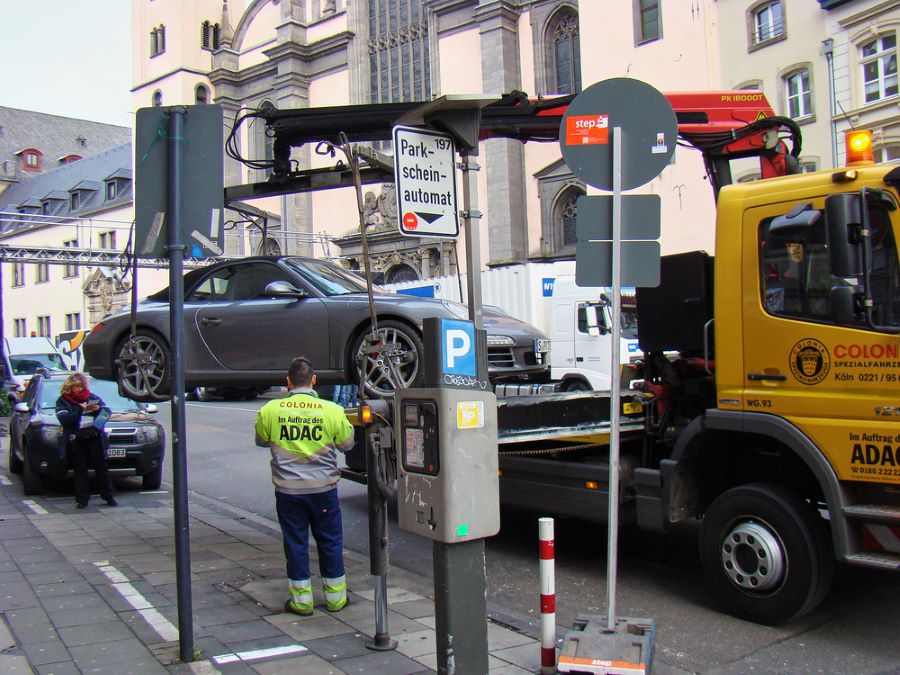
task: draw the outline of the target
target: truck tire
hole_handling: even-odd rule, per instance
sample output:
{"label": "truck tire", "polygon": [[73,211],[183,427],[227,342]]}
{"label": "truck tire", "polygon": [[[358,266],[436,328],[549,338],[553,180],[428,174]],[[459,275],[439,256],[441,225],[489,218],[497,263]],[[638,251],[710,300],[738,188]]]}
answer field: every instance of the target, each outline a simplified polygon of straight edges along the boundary
{"label": "truck tire", "polygon": [[562,388],[563,392],[573,392],[592,391],[590,385],[582,379],[570,379],[565,382]]}
{"label": "truck tire", "polygon": [[24,461],[23,462],[23,472],[22,476],[24,493],[26,495],[37,495],[43,493],[43,477],[33,468],[31,460],[29,457],[27,446],[23,450]]}
{"label": "truck tire", "polygon": [[820,603],[829,590],[833,574],[834,560],[828,532],[816,510],[793,491],[778,484],[757,483],[740,486],[721,494],[710,506],[704,516],[700,537],[700,553],[705,576],[718,599],[735,615],[741,618],[768,625],[783,623],[808,613]]}

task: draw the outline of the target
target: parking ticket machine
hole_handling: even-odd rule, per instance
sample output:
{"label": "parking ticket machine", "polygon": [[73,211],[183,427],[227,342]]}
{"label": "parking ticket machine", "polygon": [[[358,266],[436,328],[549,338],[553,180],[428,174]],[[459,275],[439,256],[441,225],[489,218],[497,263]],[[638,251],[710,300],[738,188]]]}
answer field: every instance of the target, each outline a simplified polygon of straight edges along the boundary
{"label": "parking ticket machine", "polygon": [[[496,398],[485,378],[480,380],[475,363],[475,332],[469,322],[434,319],[437,323],[435,350],[425,350],[441,358],[439,370],[426,368],[426,380],[447,385],[396,391],[394,415],[399,470],[398,493],[399,524],[402,529],[444,543],[457,543],[496,535],[500,528]],[[454,387],[453,383],[461,382],[468,386]]]}
{"label": "parking ticket machine", "polygon": [[395,408],[396,436],[399,446],[399,482],[398,501],[400,528],[443,543],[453,543],[492,536],[500,530],[496,398],[492,392],[442,388],[404,389],[397,393]]}

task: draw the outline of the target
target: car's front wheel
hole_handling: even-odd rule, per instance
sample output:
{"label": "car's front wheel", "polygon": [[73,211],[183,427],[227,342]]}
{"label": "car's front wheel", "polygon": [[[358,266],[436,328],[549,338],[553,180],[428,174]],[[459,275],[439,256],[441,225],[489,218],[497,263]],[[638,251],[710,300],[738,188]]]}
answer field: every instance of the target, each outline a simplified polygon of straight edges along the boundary
{"label": "car's front wheel", "polygon": [[171,362],[169,345],[159,334],[148,330],[139,330],[136,334],[121,341],[117,349],[118,377],[119,389],[124,396],[139,402],[159,402],[168,400],[170,396],[170,376]]}
{"label": "car's front wheel", "polygon": [[27,447],[23,449],[24,460],[23,465],[23,475],[22,475],[24,495],[34,495],[41,494],[44,488],[43,481],[43,477],[33,468],[32,463],[28,455]]}
{"label": "car's front wheel", "polygon": [[16,454],[13,445],[12,433],[10,435],[9,444],[8,467],[11,473],[16,474],[22,473],[23,469],[23,462]]}
{"label": "car's front wheel", "polygon": [[424,377],[424,346],[421,338],[415,329],[399,321],[387,320],[379,322],[377,331],[363,333],[357,340],[352,351],[353,364],[356,375],[354,382],[359,382],[361,372],[365,392],[370,395],[379,396],[390,396],[396,390],[418,385]]}
{"label": "car's front wheel", "polygon": [[142,476],[142,488],[145,490],[157,490],[161,487],[162,472],[163,468],[161,463],[156,469]]}

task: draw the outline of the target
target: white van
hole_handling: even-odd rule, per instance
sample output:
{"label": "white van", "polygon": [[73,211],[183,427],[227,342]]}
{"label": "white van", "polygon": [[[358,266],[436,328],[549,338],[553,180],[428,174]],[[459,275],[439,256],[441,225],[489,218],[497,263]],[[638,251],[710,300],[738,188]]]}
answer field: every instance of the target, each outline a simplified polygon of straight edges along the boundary
{"label": "white van", "polygon": [[41,367],[53,371],[64,371],[68,370],[65,357],[48,337],[15,337],[3,339],[4,390],[12,407],[17,403],[30,379]]}
{"label": "white van", "polygon": [[[594,390],[608,391],[611,383],[611,293],[601,288],[578,287],[574,275],[559,275],[553,283],[550,325],[551,348],[550,353],[551,379],[560,382],[560,389],[564,391]],[[623,289],[620,346],[620,363],[625,366],[642,358],[638,342],[635,297],[633,289]],[[630,378],[628,372],[623,372],[622,386],[626,388]]]}

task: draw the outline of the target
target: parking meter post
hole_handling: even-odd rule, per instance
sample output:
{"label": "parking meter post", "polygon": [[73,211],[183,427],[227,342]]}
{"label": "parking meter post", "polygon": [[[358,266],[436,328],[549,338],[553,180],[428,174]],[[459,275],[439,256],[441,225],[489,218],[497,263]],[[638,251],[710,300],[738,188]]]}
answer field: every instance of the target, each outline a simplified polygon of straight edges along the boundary
{"label": "parking meter post", "polygon": [[187,455],[184,392],[183,265],[185,247],[181,239],[183,160],[183,132],[185,108],[174,107],[168,111],[168,121],[167,234],[167,252],[170,263],[171,384],[173,393],[171,407],[176,575],[180,659],[184,664],[194,660],[191,586],[190,581],[190,551],[187,485]]}
{"label": "parking meter post", "polygon": [[387,578],[389,567],[388,544],[388,508],[387,501],[391,494],[389,477],[379,474],[382,464],[379,460],[379,453],[386,451],[382,444],[382,434],[385,428],[379,423],[366,428],[364,435],[366,447],[367,487],[369,545],[370,555],[370,572],[373,578],[376,617],[375,633],[372,639],[366,642],[366,647],[371,650],[386,651],[396,649],[398,642],[391,639],[388,626]]}

